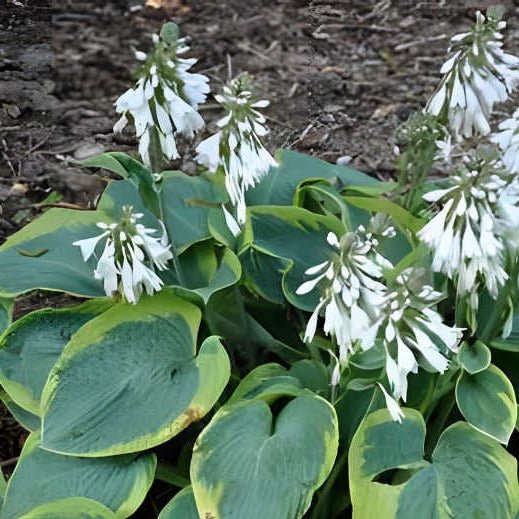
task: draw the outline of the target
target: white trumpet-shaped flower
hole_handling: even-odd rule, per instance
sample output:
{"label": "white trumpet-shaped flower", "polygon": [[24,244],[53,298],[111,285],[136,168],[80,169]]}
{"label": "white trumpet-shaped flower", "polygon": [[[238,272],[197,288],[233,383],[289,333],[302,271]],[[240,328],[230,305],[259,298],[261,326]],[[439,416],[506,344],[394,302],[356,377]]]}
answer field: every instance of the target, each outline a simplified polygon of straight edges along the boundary
{"label": "white trumpet-shaped flower", "polygon": [[496,298],[499,290],[508,278],[505,262],[507,246],[517,245],[519,220],[519,180],[505,169],[498,159],[481,156],[474,159],[467,159],[457,173],[449,178],[449,187],[427,193],[424,197],[427,201],[441,204],[441,210],[421,230],[418,235],[433,253],[432,267],[434,271],[443,273],[456,282],[458,295],[470,294],[473,308],[477,308],[477,290],[480,285],[485,286],[492,297]]}
{"label": "white trumpet-shaped flower", "polygon": [[382,384],[378,383],[377,385],[381,390],[385,399],[386,407],[389,412],[392,419],[397,422],[402,423],[402,419],[406,417],[405,416],[398,403],[387,391]]}
{"label": "white trumpet-shaped flower", "polygon": [[[242,226],[245,221],[246,206],[245,201],[245,192],[250,188],[256,185],[260,179],[266,175],[271,167],[276,166],[276,161],[263,145],[260,138],[269,133],[265,125],[265,117],[257,110],[268,106],[269,102],[264,100],[256,100],[251,91],[251,77],[247,74],[242,74],[229,82],[224,88],[222,94],[214,97],[225,109],[226,115],[217,122],[218,132],[201,142],[196,149],[198,162],[208,168],[210,172],[214,173],[221,168],[225,175],[225,185],[231,202],[235,209],[237,224]],[[226,220],[229,221],[229,211],[226,215]],[[237,225],[231,224],[234,230]]]}
{"label": "white trumpet-shaped flower", "polygon": [[172,256],[164,227],[161,239],[151,236],[158,231],[146,227],[136,222],[144,216],[139,213],[132,213],[132,208],[124,206],[122,222],[108,224],[101,222],[96,225],[104,231],[97,236],[77,241],[72,244],[80,248],[85,263],[93,256],[99,243],[104,240],[104,247],[94,272],[94,277],[103,281],[105,293],[110,296],[119,291],[123,294],[127,301],[135,304],[144,291],[149,295],[161,290],[163,283],[154,270],[167,270],[167,265]]}
{"label": "white trumpet-shaped flower", "polygon": [[489,15],[487,17],[478,11],[475,24],[471,31],[454,36],[451,40],[449,51],[453,53],[440,69],[444,76],[438,88],[427,104],[426,111],[438,117],[447,124],[457,138],[470,137],[475,133],[486,135],[490,133],[489,117],[496,103],[506,101],[519,82],[519,58],[503,51],[501,31],[506,27],[506,23]]}
{"label": "white trumpet-shaped flower", "polygon": [[[329,232],[327,240],[331,248],[331,259],[306,270],[305,274],[313,278],[301,284],[295,293],[302,295],[309,293],[319,285],[322,294],[317,305],[308,322],[304,338],[306,342],[311,342],[316,332],[319,315],[324,314],[324,333],[335,338],[339,349],[339,360],[342,365],[346,364],[349,357],[359,347],[365,351],[373,346],[380,323],[381,317],[386,301],[386,289],[382,281],[383,269],[392,265],[376,251],[378,240],[373,234],[361,228],[355,232],[346,233],[340,241],[334,233]],[[385,234],[391,235],[394,230],[388,229]]]}
{"label": "white trumpet-shaped flower", "polygon": [[420,271],[407,269],[398,275],[387,296],[387,304],[381,330],[383,334],[383,341],[386,352],[386,373],[391,386],[393,395],[396,400],[401,398],[405,401],[407,397],[407,378],[410,373],[417,373],[419,365],[424,363],[430,369],[442,373],[447,369],[449,352],[456,352],[462,335],[462,329],[445,325],[440,314],[433,308],[442,298],[442,294],[436,291],[430,286],[422,283]]}
{"label": "white trumpet-shaped flower", "polygon": [[117,112],[123,114],[114,127],[114,132],[120,133],[131,118],[139,141],[139,152],[144,162],[148,167],[153,168],[154,156],[152,150],[159,149],[165,158],[171,160],[179,157],[175,137],[178,133],[190,138],[204,126],[204,122],[197,110],[199,104],[204,102],[209,91],[208,78],[201,74],[187,72],[198,60],[178,57],[189,49],[183,38],[178,38],[178,30],[174,24],[165,24],[160,36],[154,34],[155,49],[148,55],[140,51],[136,51],[136,58],[143,63],[138,73],[139,77],[134,87],[128,90],[118,98],[115,104]]}
{"label": "white trumpet-shaped flower", "polygon": [[506,119],[499,124],[499,132],[497,132],[492,136],[491,140],[498,145],[502,152],[501,156],[504,164],[511,173],[519,173],[519,109],[517,109],[511,118]]}

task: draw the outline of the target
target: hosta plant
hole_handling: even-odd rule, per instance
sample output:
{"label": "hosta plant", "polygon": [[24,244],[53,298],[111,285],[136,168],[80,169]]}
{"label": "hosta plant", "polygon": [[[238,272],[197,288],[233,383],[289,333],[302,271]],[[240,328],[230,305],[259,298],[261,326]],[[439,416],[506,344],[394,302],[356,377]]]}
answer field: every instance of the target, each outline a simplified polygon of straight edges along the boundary
{"label": "hosta plant", "polygon": [[[189,70],[196,60],[179,57],[188,50],[175,25],[166,24],[149,53],[136,52],[141,64],[135,86],[118,99],[116,132],[134,125],[140,156],[114,152],[88,159],[83,165],[107,170],[121,178],[109,181],[94,210],[50,209],[0,246],[0,293],[1,301],[0,380],[4,404],[30,434],[7,484],[0,482],[1,518],[123,518],[139,512],[159,519],[299,519],[440,517],[514,519],[519,509],[517,469],[517,392],[519,388],[519,197],[517,112],[502,121],[494,117],[495,106],[511,96],[519,79],[519,60],[502,49],[503,20],[491,9],[468,32],[454,37],[441,82],[424,109],[401,129],[396,181],[384,183],[363,173],[288,150],[266,151],[266,102],[261,99],[250,76],[239,75],[214,96],[223,110],[215,128],[203,133],[204,122],[197,110],[209,93],[208,79]],[[12,308],[21,294],[41,290],[68,293],[67,304],[33,311],[11,323]],[[199,169],[197,176],[166,168],[168,162],[191,148]]]}

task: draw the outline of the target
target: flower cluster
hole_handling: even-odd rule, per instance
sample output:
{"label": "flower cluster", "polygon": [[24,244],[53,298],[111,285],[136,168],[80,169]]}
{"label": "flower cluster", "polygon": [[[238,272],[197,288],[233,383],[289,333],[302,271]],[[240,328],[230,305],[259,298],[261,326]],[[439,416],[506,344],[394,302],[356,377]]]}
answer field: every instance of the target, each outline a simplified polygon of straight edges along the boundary
{"label": "flower cluster", "polygon": [[477,308],[477,292],[480,285],[485,286],[492,297],[496,298],[499,290],[508,278],[506,271],[506,247],[517,241],[517,231],[519,224],[519,179],[504,168],[500,160],[485,153],[479,153],[475,158],[466,158],[465,163],[457,172],[449,178],[450,187],[429,192],[424,197],[427,201],[442,204],[442,209],[419,231],[419,237],[433,252],[432,270],[445,274],[456,282],[458,295],[470,294],[472,307]]}
{"label": "flower cluster", "polygon": [[143,62],[135,87],[128,90],[118,98],[115,104],[117,112],[123,114],[114,127],[115,132],[121,132],[131,118],[133,122],[139,142],[139,152],[146,166],[154,169],[152,149],[158,149],[169,160],[179,157],[174,134],[178,133],[190,138],[204,126],[204,121],[197,111],[198,105],[204,102],[209,91],[208,78],[203,75],[187,72],[198,60],[178,57],[189,50],[184,38],[178,38],[178,28],[172,23],[165,25],[160,35],[153,35],[154,51],[147,56],[144,52],[136,51],[136,58]]}
{"label": "flower cluster", "polygon": [[[217,122],[218,132],[201,142],[197,147],[197,161],[214,174],[220,167],[225,175],[225,183],[231,202],[235,208],[237,221],[241,226],[245,221],[246,206],[245,201],[245,192],[256,184],[262,177],[266,175],[272,166],[276,166],[276,162],[272,156],[262,144],[260,138],[268,133],[265,123],[265,118],[257,109],[267,107],[270,102],[263,100],[256,100],[251,90],[252,84],[251,77],[247,74],[242,74],[232,80],[225,86],[221,95],[216,95],[215,98],[224,108],[226,115]],[[230,228],[235,234],[239,231],[239,227],[231,218],[230,214],[226,212],[226,217]]]}
{"label": "flower cluster", "polygon": [[440,314],[433,308],[443,298],[442,294],[423,282],[421,272],[416,269],[408,268],[398,275],[387,294],[387,305],[382,325],[384,346],[386,350],[386,371],[394,397],[406,401],[407,395],[407,378],[409,373],[417,373],[419,365],[416,354],[425,361],[426,367],[436,372],[444,373],[448,366],[447,355],[451,352],[457,352],[462,333],[461,329],[445,325]]}
{"label": "flower cluster", "polygon": [[348,232],[339,240],[335,234],[329,233],[327,240],[332,249],[330,260],[307,269],[306,274],[314,277],[303,283],[296,292],[299,296],[308,293],[319,286],[322,294],[306,328],[304,340],[311,343],[316,333],[319,315],[324,314],[323,332],[336,340],[339,350],[338,358],[331,352],[336,361],[332,376],[332,385],[338,385],[341,374],[341,368],[347,365],[349,357],[358,350],[367,351],[377,343],[383,345],[386,353],[386,373],[391,386],[391,395],[381,386],[389,410],[394,419],[400,421],[402,416],[396,400],[407,398],[407,378],[410,373],[416,373],[420,364],[433,371],[444,372],[448,365],[448,354],[456,351],[461,335],[461,330],[444,324],[440,315],[433,308],[443,296],[423,281],[419,271],[410,268],[399,274],[394,282],[388,285],[384,277],[384,271],[393,265],[379,253],[379,237],[393,237],[394,229],[380,225],[383,218],[375,216],[367,232],[362,226],[354,232]]}
{"label": "flower cluster", "polygon": [[[383,268],[392,266],[375,251],[379,241],[370,233],[363,233],[361,228],[360,231],[346,233],[340,240],[332,231],[328,235],[327,240],[332,249],[331,259],[306,270],[305,274],[316,277],[303,283],[295,292],[299,295],[303,295],[313,290],[320,281],[323,290],[318,304],[309,320],[305,334],[305,341],[312,341],[316,331],[319,314],[324,311],[324,333],[334,337],[339,348],[339,362],[345,364],[349,356],[359,347],[365,351],[373,346],[377,332],[381,313],[385,304],[385,287],[381,282]],[[386,233],[392,233],[389,228]]]}
{"label": "flower cluster", "polygon": [[104,249],[98,261],[94,274],[95,278],[103,281],[105,293],[110,296],[119,291],[123,294],[127,301],[131,303],[136,303],[144,290],[149,295],[161,290],[163,283],[155,272],[155,268],[162,271],[167,269],[167,265],[172,256],[165,231],[160,239],[152,236],[156,231],[136,222],[144,216],[140,213],[132,213],[132,207],[124,206],[122,222],[108,224],[101,222],[96,225],[104,231],[97,236],[74,242],[73,245],[80,247],[84,262],[88,261],[94,254],[98,243],[105,239]]}
{"label": "flower cluster", "polygon": [[445,75],[435,93],[426,106],[426,111],[438,117],[447,124],[458,139],[471,137],[474,132],[484,135],[490,134],[489,117],[493,110],[495,103],[505,101],[519,83],[519,58],[504,52],[501,47],[503,37],[500,31],[506,27],[506,23],[488,14],[487,17],[478,11],[475,24],[471,31],[452,37],[449,51],[454,53],[442,66],[441,73]]}
{"label": "flower cluster", "polygon": [[519,173],[519,109],[514,112],[512,117],[502,121],[499,125],[499,129],[500,131],[493,134],[491,140],[498,145],[502,152],[502,161],[511,173]]}

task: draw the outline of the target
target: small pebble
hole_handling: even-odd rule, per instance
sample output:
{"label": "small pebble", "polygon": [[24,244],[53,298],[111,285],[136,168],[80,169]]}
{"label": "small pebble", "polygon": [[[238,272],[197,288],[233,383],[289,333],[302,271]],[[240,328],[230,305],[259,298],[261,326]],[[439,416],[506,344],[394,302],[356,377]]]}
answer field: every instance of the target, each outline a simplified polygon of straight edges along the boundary
{"label": "small pebble", "polygon": [[352,158],[352,157],[348,155],[344,155],[344,156],[339,157],[336,162],[338,166],[339,165],[342,166],[346,166],[351,162]]}

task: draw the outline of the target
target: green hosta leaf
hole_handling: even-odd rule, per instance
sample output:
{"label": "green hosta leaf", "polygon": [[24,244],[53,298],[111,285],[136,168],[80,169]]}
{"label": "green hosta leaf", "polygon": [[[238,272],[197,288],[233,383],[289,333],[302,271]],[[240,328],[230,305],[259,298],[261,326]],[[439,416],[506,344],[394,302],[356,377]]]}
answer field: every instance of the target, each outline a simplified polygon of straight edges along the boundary
{"label": "green hosta leaf", "polygon": [[264,401],[256,399],[242,402],[221,409],[202,433],[195,445],[191,467],[191,480],[200,517],[221,517],[227,519],[299,519],[310,506],[313,493],[328,477],[336,456],[338,445],[337,420],[332,406],[325,400],[314,395],[304,395],[291,400],[274,419],[270,408]]}
{"label": "green hosta leaf", "polygon": [[197,510],[192,487],[188,486],[178,493],[166,506],[161,512],[158,519],[199,519],[199,515]]}
{"label": "green hosta leaf", "polygon": [[456,385],[456,399],[460,410],[465,418],[473,427],[503,443],[507,443],[514,429],[517,418],[517,402],[513,386],[504,373],[494,365],[490,365],[488,368],[473,375],[465,372],[459,378]]}
{"label": "green hosta leaf", "polygon": [[300,396],[304,391],[301,382],[297,378],[290,376],[286,369],[278,364],[272,363],[260,366],[251,371],[240,383],[229,400],[227,401],[226,405],[230,405],[241,400],[245,400],[260,399],[270,404],[282,396]]}
{"label": "green hosta leaf", "polygon": [[[131,177],[134,182],[139,179],[140,174],[142,173],[141,169],[146,169],[142,163],[122,152],[109,152],[98,155],[79,161],[79,164],[86,167],[99,168],[115,173],[123,178],[129,178]],[[152,180],[151,173],[147,170],[150,176],[150,180]]]}
{"label": "green hosta leaf", "polygon": [[401,519],[420,516],[445,518],[458,517],[488,517],[506,519],[512,516],[519,506],[519,485],[517,479],[517,461],[500,446],[490,439],[480,434],[465,423],[459,422],[444,431],[432,455],[432,464],[413,476],[407,483],[400,497],[396,518]]}
{"label": "green hosta leaf", "polygon": [[[250,211],[250,222],[251,246],[258,251],[274,257],[273,262],[280,263],[274,258],[282,258],[289,262],[282,283],[284,293],[289,302],[300,308],[310,311],[314,309],[319,297],[317,291],[300,297],[294,293],[305,279],[304,273],[306,269],[328,259],[326,236],[332,231],[340,235],[344,230],[340,221],[333,217],[318,215],[301,208],[289,207],[266,207],[253,207]],[[249,272],[257,281],[261,278],[254,273]],[[268,257],[263,257],[261,261],[267,261]]]}
{"label": "green hosta leaf", "polygon": [[388,186],[365,174],[352,169],[328,163],[310,156],[290,150],[280,150],[276,156],[280,166],[271,169],[268,175],[262,179],[258,185],[247,192],[247,205],[292,205],[297,188],[303,181],[323,179],[336,180],[349,189],[358,189],[378,192],[386,190]]}
{"label": "green hosta leaf", "polygon": [[0,468],[0,510],[3,504],[6,491],[7,484],[4,475]]}
{"label": "green hosta leaf", "polygon": [[405,418],[401,424],[392,421],[386,409],[382,409],[372,413],[365,418],[353,438],[349,452],[349,469],[350,491],[355,519],[371,519],[375,517],[395,517],[398,499],[403,485],[390,485],[373,481],[377,476],[391,469],[400,468],[420,467],[425,463],[422,459],[425,434],[425,425],[421,416],[418,412],[409,409],[405,411]]}
{"label": "green hosta leaf", "polygon": [[505,339],[499,338],[493,341],[490,345],[494,348],[519,353],[519,314],[516,314],[513,319],[512,331],[509,336]]}
{"label": "green hosta leaf", "polygon": [[352,229],[352,220],[349,208],[337,187],[323,182],[301,185],[298,189],[296,195],[295,205],[307,208],[312,211],[329,215],[339,215],[346,229]]}
{"label": "green hosta leaf", "polygon": [[411,213],[397,204],[387,199],[373,197],[345,196],[344,199],[347,203],[364,210],[366,210],[372,213],[381,213],[392,217],[392,220],[400,227],[404,229],[409,229],[416,233],[422,227],[425,222],[411,214]]}
{"label": "green hosta leaf", "polygon": [[249,361],[254,360],[268,353],[275,353],[288,362],[300,359],[305,355],[296,348],[276,338],[246,310],[240,293],[236,288],[223,290],[212,297],[207,306],[204,313],[204,319],[212,334],[224,337],[228,344],[236,347],[237,353]]}
{"label": "green hosta leaf", "polygon": [[465,341],[461,346],[458,354],[458,358],[464,370],[473,375],[482,371],[489,367],[491,359],[491,353],[488,347],[480,341],[477,341],[473,344],[469,344]]}
{"label": "green hosta leaf", "polygon": [[250,247],[240,255],[240,259],[245,275],[244,283],[250,291],[275,304],[284,304],[285,298],[282,288],[282,280],[284,272],[288,270],[291,264],[290,260],[278,257],[264,252],[253,247]]}
{"label": "green hosta leaf", "polygon": [[218,242],[225,245],[234,251],[238,249],[241,239],[241,235],[235,237],[229,229],[225,219],[224,213],[221,207],[216,208],[210,208],[208,216],[208,227],[211,234]]}
{"label": "green hosta leaf", "polygon": [[293,363],[291,366],[288,374],[298,379],[304,387],[322,396],[328,393],[330,382],[329,374],[326,368],[322,363],[313,360],[306,359]]}
{"label": "green hosta leaf", "polygon": [[0,248],[0,291],[2,296],[11,297],[38,288],[64,291],[74,294],[90,297],[103,295],[102,284],[93,278],[93,270],[83,262],[79,249],[71,244],[75,241],[99,234],[99,230],[95,224],[100,221],[111,221],[106,213],[99,212],[75,211],[64,209],[51,209],[40,217],[9,238]]}
{"label": "green hosta leaf", "polygon": [[83,325],[110,307],[112,303],[107,300],[96,300],[74,307],[56,310],[52,309],[39,310],[26,315],[14,323],[3,335],[0,342],[0,382],[14,403],[34,415],[39,415],[39,410],[41,393],[50,371],[60,355],[63,349],[74,333]]}
{"label": "green hosta leaf", "polygon": [[114,519],[118,519],[118,516],[107,507],[91,499],[78,497],[74,498],[67,498],[42,505],[32,510],[27,514],[23,515],[20,519]]}
{"label": "green hosta leaf", "polygon": [[[202,305],[206,305],[213,294],[238,282],[241,276],[241,264],[236,255],[228,247],[216,247],[211,239],[194,245],[181,255],[179,259],[185,288],[196,294],[201,300]],[[176,278],[169,280],[165,278],[168,284],[177,284]]]}
{"label": "green hosta leaf", "polygon": [[145,213],[142,223],[147,226],[159,229],[159,225],[155,217],[144,210],[134,187],[128,181],[117,181],[109,184],[95,211],[83,211],[64,209],[51,209],[22,229],[8,238],[0,248],[0,297],[9,298],[34,289],[43,289],[63,291],[79,296],[96,297],[105,295],[100,281],[95,279],[93,275],[95,263],[84,263],[78,247],[71,245],[75,241],[98,235],[100,231],[96,224],[101,221],[108,223],[120,219],[122,205],[132,205],[135,211]]}
{"label": "green hosta leaf", "polygon": [[3,333],[6,328],[11,324],[12,320],[12,315],[14,300],[12,299],[0,298],[0,334]]}
{"label": "green hosta leaf", "polygon": [[517,479],[517,461],[498,444],[461,421],[456,423],[443,432],[433,453],[431,464],[423,459],[423,449],[425,437],[425,425],[420,414],[413,409],[405,409],[405,418],[401,424],[394,422],[385,408],[369,415],[363,422],[353,438],[349,453],[350,488],[354,519],[371,519],[375,517],[393,517],[397,519],[407,519],[411,517],[432,517],[440,519],[449,519],[453,517],[495,517],[501,519],[512,517],[519,505],[519,487]]}
{"label": "green hosta leaf", "polygon": [[120,152],[109,152],[89,158],[81,162],[82,166],[93,167],[97,167],[111,171],[132,182],[138,190],[146,207],[157,215],[159,214],[158,196],[155,188],[155,184],[151,173],[143,164],[124,153]]}
{"label": "green hosta leaf", "polygon": [[209,214],[211,210],[227,201],[228,196],[224,189],[217,184],[202,176],[190,176],[180,172],[164,172],[161,187],[161,194],[163,202],[165,223],[178,253],[182,252],[194,243],[208,239],[211,235],[208,224]]}
{"label": "green hosta leaf", "polygon": [[144,450],[166,441],[208,412],[221,394],[230,376],[229,358],[216,336],[206,339],[196,355],[195,342],[201,315],[199,308],[174,295],[167,289],[152,297],[143,297],[137,305],[121,303],[85,325],[76,333],[66,347],[50,375],[42,395],[43,432],[42,447],[51,451],[82,456],[103,456]]}
{"label": "green hosta leaf", "polygon": [[[39,448],[39,435],[34,433],[28,437],[15,470],[8,483],[4,506],[0,515],[0,519],[12,519],[27,515],[33,517],[30,512],[47,503],[49,512],[53,509],[51,505],[56,502],[56,508],[64,513],[64,505],[61,501],[68,498],[81,497],[97,501],[115,513],[117,517],[128,517],[139,507],[152,483],[156,462],[154,454],[131,455],[93,459],[78,458],[51,453]],[[55,518],[69,519],[75,515],[64,515],[56,513]],[[52,517],[37,514],[34,517]],[[105,517],[93,515],[84,517]]]}
{"label": "green hosta leaf", "polygon": [[380,391],[371,383],[362,390],[358,391],[351,389],[347,389],[334,404],[338,418],[340,439],[347,447],[351,442],[353,437],[360,424],[366,415],[373,411],[384,407],[383,398],[380,394]]}

